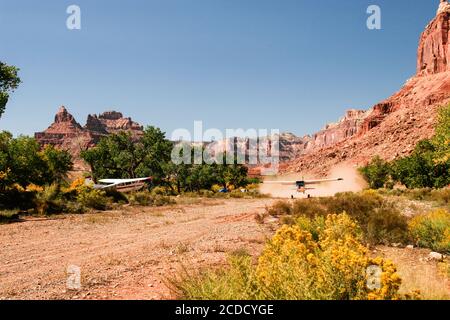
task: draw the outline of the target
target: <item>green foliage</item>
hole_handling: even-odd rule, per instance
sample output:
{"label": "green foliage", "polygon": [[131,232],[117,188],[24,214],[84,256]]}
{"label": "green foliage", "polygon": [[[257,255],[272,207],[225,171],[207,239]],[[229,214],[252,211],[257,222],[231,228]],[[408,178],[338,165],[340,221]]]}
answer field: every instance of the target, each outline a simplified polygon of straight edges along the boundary
{"label": "green foliage", "polygon": [[0,224],[12,222],[18,219],[19,217],[19,213],[18,215],[19,210],[0,210]]}
{"label": "green foliage", "polygon": [[448,162],[450,159],[450,103],[448,106],[443,108],[439,111],[438,118],[438,123],[436,129],[435,136],[433,140],[433,144],[435,145],[436,149],[436,161],[439,163],[447,163],[447,169],[448,167]]}
{"label": "green foliage", "polygon": [[[407,220],[395,206],[393,202],[386,200],[375,192],[366,191],[361,193],[341,193],[329,198],[317,198],[296,200],[293,204],[286,201],[281,201],[277,202],[271,207],[267,209],[267,213],[274,216],[278,216],[291,215],[301,222],[306,219],[314,219],[327,216],[329,214],[339,214],[344,212],[357,222],[363,231],[364,241],[374,245],[383,243],[388,244],[402,242],[406,241],[407,231]],[[292,219],[285,220],[291,224]],[[312,228],[306,227],[309,232]]]}
{"label": "green foliage", "polygon": [[417,145],[411,156],[397,160],[392,165],[392,176],[394,180],[399,182],[409,188],[442,188],[447,186],[450,182],[450,160],[445,162],[441,161],[437,161],[437,149],[435,144],[430,140],[424,140]]}
{"label": "green foliage", "polygon": [[107,210],[111,200],[107,197],[105,192],[101,190],[97,190],[87,187],[83,187],[80,191],[77,196],[77,201],[85,207],[94,209],[99,210]]}
{"label": "green foliage", "polygon": [[442,208],[433,212],[423,215],[418,216],[412,219],[409,224],[409,234],[412,241],[418,246],[431,249],[439,252],[450,253],[450,213]]}
{"label": "green foliage", "polygon": [[9,99],[9,94],[13,92],[18,87],[21,82],[20,77],[19,79],[18,73],[19,69],[16,67],[7,65],[0,60],[0,119],[5,110],[6,106]]}
{"label": "green foliage", "polygon": [[160,194],[151,193],[147,191],[140,191],[142,192],[137,192],[133,193],[128,196],[129,203],[133,205],[148,206],[157,206],[155,207],[168,205],[175,204],[174,200],[168,196],[167,196]]}
{"label": "green foliage", "polygon": [[59,182],[60,183],[67,178],[67,174],[73,167],[72,158],[69,152],[56,149],[54,146],[48,145],[44,149],[40,154],[41,157],[46,164],[47,169],[47,183]]}
{"label": "green foliage", "polygon": [[95,179],[110,178],[132,178],[152,176],[155,183],[159,182],[165,177],[164,168],[170,158],[172,143],[165,138],[165,134],[159,129],[152,127],[147,127],[143,135],[137,142],[130,133],[123,132],[106,137],[100,140],[99,144],[95,147],[82,152],[81,156],[91,167],[93,175]]}
{"label": "green foliage", "polygon": [[[244,187],[248,184],[247,173],[247,167],[240,165],[224,165],[201,163],[203,164],[176,164],[171,161],[171,156],[173,144],[165,138],[165,134],[155,127],[148,127],[141,138],[137,140],[128,133],[121,133],[103,138],[96,147],[82,152],[81,156],[91,167],[95,179],[108,178],[131,178],[151,176],[153,187],[166,187],[172,190],[169,194],[188,192],[199,192],[203,190],[211,190],[215,184],[219,184],[225,188],[233,187],[237,188]],[[195,148],[192,148],[191,153],[195,153]],[[179,156],[183,156],[182,149]]]}
{"label": "green foliage", "polygon": [[368,165],[361,168],[359,170],[372,189],[376,189],[393,186],[394,182],[398,182],[404,185],[408,188],[443,188],[450,185],[450,104],[445,107],[441,108],[439,112],[435,135],[431,140],[424,140],[419,142],[411,155],[397,160],[391,163],[387,163],[377,156]]}
{"label": "green foliage", "polygon": [[63,210],[63,202],[61,198],[61,189],[59,185],[55,183],[49,186],[46,186],[43,191],[37,193],[34,200],[35,204],[35,210],[37,214],[44,215],[48,214],[61,213]]}
{"label": "green foliage", "polygon": [[404,197],[411,200],[426,201],[431,201],[436,202],[436,204],[445,206],[450,204],[450,188],[437,189],[427,188],[422,188],[418,189],[397,189],[391,190],[381,189],[376,191],[381,195]]}
{"label": "green foliage", "polygon": [[390,168],[389,164],[378,156],[375,156],[369,164],[359,169],[360,172],[369,185],[371,189],[377,189],[382,188],[386,185],[389,180]]}
{"label": "green foliage", "polygon": [[72,167],[71,155],[65,151],[58,150],[52,147],[47,147],[41,152],[40,146],[34,138],[23,136],[14,139],[11,134],[7,132],[0,132],[0,189],[4,190],[10,185],[17,184],[24,188],[31,184],[42,185],[51,184],[55,182],[61,182],[68,172]]}

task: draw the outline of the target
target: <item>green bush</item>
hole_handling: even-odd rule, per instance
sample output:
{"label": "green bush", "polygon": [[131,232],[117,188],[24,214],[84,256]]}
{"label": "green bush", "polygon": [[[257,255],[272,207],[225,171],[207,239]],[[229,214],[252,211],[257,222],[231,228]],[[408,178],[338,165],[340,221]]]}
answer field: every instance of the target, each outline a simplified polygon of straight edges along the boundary
{"label": "green bush", "polygon": [[137,192],[129,195],[129,200],[130,204],[134,205],[147,206],[160,206],[171,205],[176,203],[171,197],[162,195],[157,195],[150,193],[146,191],[141,191],[143,192]]}
{"label": "green bush", "polygon": [[88,187],[85,187],[78,193],[77,200],[81,205],[87,208],[90,208],[98,210],[107,210],[111,201],[106,195],[105,191],[93,189]]}
{"label": "green bush", "polygon": [[389,182],[390,176],[390,165],[385,161],[378,156],[375,156],[369,164],[359,169],[360,172],[369,185],[373,189],[377,189],[382,188]]}
{"label": "green bush", "polygon": [[435,201],[442,204],[449,205],[450,205],[450,188],[446,188],[444,189],[439,189],[431,191],[431,198]]}
{"label": "green bush", "polygon": [[5,223],[11,222],[17,220],[19,217],[19,210],[0,210],[0,224]]}
{"label": "green bush", "polygon": [[367,242],[373,244],[383,244],[387,245],[395,243],[405,243],[407,239],[408,222],[406,217],[401,214],[402,213],[390,205],[388,205],[377,209],[369,217],[367,224],[365,237]]}
{"label": "green bush", "polygon": [[153,206],[163,206],[176,204],[176,201],[171,198],[172,197],[166,196],[155,196],[153,199]]}
{"label": "green bush", "polygon": [[[365,191],[360,193],[341,193],[329,198],[317,198],[296,200],[292,205],[286,201],[281,201],[277,202],[271,207],[266,210],[268,214],[275,216],[287,216],[292,215],[296,217],[303,217],[314,219],[317,217],[324,217],[330,214],[340,214],[344,212],[348,214],[351,218],[357,221],[363,231],[364,239],[367,243],[375,245],[382,243],[402,243],[406,240],[408,229],[406,219],[396,207],[395,203],[386,200],[375,191]],[[286,218],[282,218],[282,223],[292,224],[293,220]]]}
{"label": "green bush", "polygon": [[291,215],[292,213],[292,206],[289,202],[280,200],[280,201],[275,202],[272,206],[266,209],[266,210],[269,215],[277,217],[278,216],[287,215]]}
{"label": "green bush", "polygon": [[133,205],[148,206],[152,205],[153,201],[152,195],[149,192],[145,191],[141,191],[143,192],[138,192],[130,194],[128,197],[129,203]]}
{"label": "green bush", "polygon": [[37,193],[34,200],[35,208],[36,213],[41,215],[61,213],[64,211],[64,202],[61,198],[61,189],[59,184],[52,184],[52,185],[44,187],[43,191]]}
{"label": "green bush", "polygon": [[411,239],[417,246],[431,249],[435,251],[446,253],[450,253],[450,214],[447,210],[441,209],[413,218],[409,223],[409,234]]}
{"label": "green bush", "polygon": [[105,191],[105,195],[109,198],[115,203],[123,204],[127,204],[128,203],[128,199],[126,195],[125,194],[114,189],[106,189]]}
{"label": "green bush", "polygon": [[24,211],[28,210],[33,209],[35,205],[35,201],[36,193],[32,192],[21,191],[15,188],[8,188],[0,193],[0,209],[11,210],[17,208]]}

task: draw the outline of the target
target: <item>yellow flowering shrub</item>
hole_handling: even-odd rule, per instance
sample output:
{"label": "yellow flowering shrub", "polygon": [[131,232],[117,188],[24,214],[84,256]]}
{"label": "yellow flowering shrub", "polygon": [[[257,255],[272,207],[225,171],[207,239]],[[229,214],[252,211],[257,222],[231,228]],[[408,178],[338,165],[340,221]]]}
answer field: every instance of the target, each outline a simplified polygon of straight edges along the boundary
{"label": "yellow flowering shrub", "polygon": [[67,189],[66,192],[77,191],[79,190],[86,185],[85,182],[85,178],[81,177],[74,180]]}
{"label": "yellow flowering shrub", "polygon": [[40,186],[36,185],[32,183],[33,184],[29,184],[26,188],[26,191],[29,192],[40,192],[44,191],[44,188]]}
{"label": "yellow flowering shrub", "polygon": [[312,235],[308,232],[302,230],[297,226],[283,226],[276,234],[266,247],[258,262],[256,273],[259,281],[268,299],[280,299],[313,298],[317,279],[314,273],[320,262],[317,258],[318,245],[313,240]]}
{"label": "yellow flowering shrub", "polygon": [[8,172],[0,171],[0,181],[6,180],[7,176],[8,176]]}
{"label": "yellow flowering shrub", "polygon": [[[370,258],[368,249],[361,244],[361,232],[359,226],[346,214],[326,216],[325,220],[308,223],[303,219],[299,224],[291,226],[285,225],[281,227],[267,244],[255,267],[251,266],[249,259],[242,261],[230,260],[229,268],[204,273],[197,277],[189,275],[176,284],[176,288],[183,299],[224,299],[301,300],[378,300],[407,298],[398,294],[401,280],[393,263],[380,258],[374,259]],[[315,227],[317,238],[313,237],[312,232]],[[301,226],[307,226],[307,231]]]}
{"label": "yellow flowering shrub", "polygon": [[[381,259],[373,260],[368,257],[368,250],[360,243],[361,231],[355,222],[346,214],[339,215],[329,215],[326,219],[324,228],[318,230],[320,240],[314,241],[311,233],[303,230],[297,225],[292,227],[283,226],[269,243],[259,259],[257,269],[257,275],[263,287],[268,299],[319,299],[324,300],[373,299],[391,299],[395,298],[401,282],[392,263]],[[367,285],[367,267],[376,265],[382,270],[379,289],[370,290]]]}
{"label": "yellow flowering shrub", "polygon": [[[396,266],[392,262],[388,260],[384,260],[378,257],[379,258],[369,259],[368,262],[369,265],[379,267],[381,272],[380,287],[369,292],[367,298],[370,300],[395,300],[406,297],[401,297],[398,293],[401,283],[401,279],[397,273]],[[416,292],[415,294],[415,298],[419,298]]]}
{"label": "yellow flowering shrub", "polygon": [[411,219],[408,226],[410,238],[418,246],[432,249],[433,250],[446,253],[450,253],[450,213],[444,209],[438,209],[427,214],[421,215]]}

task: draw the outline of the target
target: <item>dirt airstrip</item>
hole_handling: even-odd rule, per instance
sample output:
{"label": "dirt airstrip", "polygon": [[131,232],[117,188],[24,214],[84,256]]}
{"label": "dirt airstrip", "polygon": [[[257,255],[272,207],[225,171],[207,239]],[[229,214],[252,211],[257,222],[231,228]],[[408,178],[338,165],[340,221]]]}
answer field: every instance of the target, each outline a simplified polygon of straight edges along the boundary
{"label": "dirt airstrip", "polygon": [[[166,279],[179,271],[182,266],[197,269],[202,266],[219,265],[225,262],[227,253],[244,247],[252,254],[258,254],[275,226],[267,223],[263,225],[257,224],[254,218],[256,213],[263,213],[266,206],[274,201],[269,199],[257,200],[229,200],[201,200],[201,203],[177,205],[162,208],[126,207],[116,211],[78,215],[55,216],[54,218],[26,218],[21,222],[0,226],[0,299],[156,299],[175,298],[166,285]],[[68,276],[67,268],[73,264],[81,269],[81,290],[77,291],[68,290],[66,284]]]}

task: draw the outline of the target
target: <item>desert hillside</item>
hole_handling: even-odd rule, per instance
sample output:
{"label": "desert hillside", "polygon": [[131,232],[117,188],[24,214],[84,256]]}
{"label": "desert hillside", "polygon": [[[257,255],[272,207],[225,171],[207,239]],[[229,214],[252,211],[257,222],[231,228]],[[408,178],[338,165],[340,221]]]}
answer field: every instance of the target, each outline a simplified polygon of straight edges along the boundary
{"label": "desert hillside", "polygon": [[374,155],[378,155],[389,161],[409,154],[420,140],[430,138],[433,134],[435,121],[438,108],[450,102],[450,35],[449,31],[450,13],[450,7],[446,5],[440,7],[436,16],[426,27],[420,38],[418,51],[417,72],[415,76],[408,80],[400,90],[387,99],[377,104],[365,112],[352,110],[338,123],[327,126],[327,128],[313,136],[313,140],[307,144],[306,152],[283,165],[282,172],[304,172],[324,175],[328,173],[330,169],[338,164],[347,163],[354,165],[360,165],[371,159]]}

